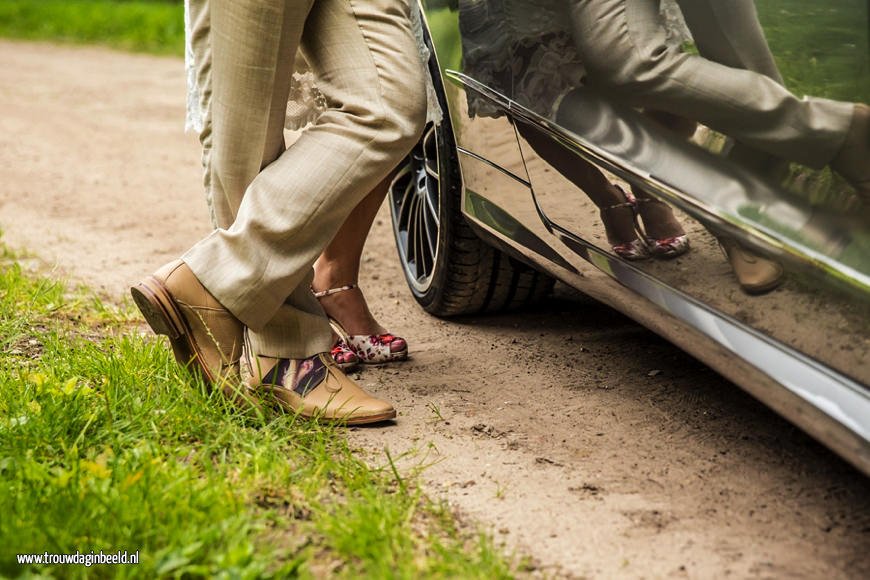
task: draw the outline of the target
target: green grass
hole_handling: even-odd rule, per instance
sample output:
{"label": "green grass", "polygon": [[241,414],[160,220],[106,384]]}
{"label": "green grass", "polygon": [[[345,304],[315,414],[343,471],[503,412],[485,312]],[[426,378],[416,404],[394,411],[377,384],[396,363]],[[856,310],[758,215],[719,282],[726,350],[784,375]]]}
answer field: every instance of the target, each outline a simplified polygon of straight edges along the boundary
{"label": "green grass", "polygon": [[[459,533],[449,510],[423,496],[413,474],[400,475],[387,455],[364,462],[350,450],[342,428],[321,425],[275,411],[267,417],[239,413],[176,365],[164,343],[141,331],[138,319],[127,310],[108,307],[86,291],[68,292],[60,283],[27,275],[7,251],[0,260],[0,577],[33,573],[61,577],[239,577],[329,576],[388,578],[447,577],[478,578],[509,577],[513,569],[485,535]],[[20,567],[16,562],[16,553],[88,553],[92,550],[140,552],[139,566]]]}
{"label": "green grass", "polygon": [[867,102],[870,97],[870,61],[868,7],[866,0],[838,0],[834,2],[819,0],[757,0],[756,5],[769,44],[788,88],[798,95],[811,95],[847,101]]}
{"label": "green grass", "polygon": [[0,36],[12,38],[101,44],[128,50],[161,54],[183,55],[184,45],[183,4],[154,1],[66,0],[1,0],[0,5]]}

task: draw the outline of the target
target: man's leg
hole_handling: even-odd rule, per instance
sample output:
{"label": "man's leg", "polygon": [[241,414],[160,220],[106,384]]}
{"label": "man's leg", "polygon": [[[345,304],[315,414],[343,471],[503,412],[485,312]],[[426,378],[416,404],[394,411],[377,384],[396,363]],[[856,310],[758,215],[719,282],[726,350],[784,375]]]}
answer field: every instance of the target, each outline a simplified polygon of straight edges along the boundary
{"label": "man's leg", "polygon": [[[299,3],[275,2],[268,4],[237,2],[230,7],[213,0],[190,0],[188,13],[190,18],[189,43],[192,49],[195,78],[195,91],[203,124],[199,136],[203,149],[204,184],[212,222],[216,228],[228,228],[232,225],[248,186],[263,167],[275,160],[284,150],[283,128],[293,64],[312,2],[308,0]],[[331,332],[316,301],[300,288],[291,300],[295,305],[284,304],[272,321],[270,336],[281,342],[298,342],[305,335],[310,345],[322,344],[327,351]],[[215,49],[219,55],[215,74],[218,79],[216,92],[211,79]],[[247,92],[242,102],[234,85],[236,81],[244,84]],[[260,21],[256,13],[270,15],[269,21]],[[212,10],[216,11],[216,21],[212,30]],[[234,47],[238,42],[242,48],[237,52]],[[256,45],[245,42],[256,38]]]}
{"label": "man's leg", "polygon": [[[224,369],[236,356],[242,322],[255,329],[267,327],[278,312],[290,310],[287,321],[298,331],[274,340],[282,358],[260,381],[263,388],[272,390],[281,402],[303,415],[345,420],[352,425],[395,417],[393,406],[368,396],[336,368],[316,332],[320,327],[327,338],[330,330],[319,306],[311,316],[315,333],[299,332],[305,312],[299,305],[316,303],[301,283],[311,278],[311,263],[358,200],[351,199],[347,207],[332,211],[344,192],[365,191],[385,175],[416,141],[425,112],[420,64],[401,59],[409,34],[406,5],[374,6],[361,19],[354,8],[335,0],[332,12],[325,12],[329,2],[321,0],[317,17],[309,20],[308,7],[281,0],[269,2],[215,0],[209,5],[210,45],[212,58],[211,147],[205,155],[217,207],[236,214],[229,229],[219,229],[188,252],[184,260],[169,264],[133,288],[134,298],[154,331],[168,335],[181,362],[192,359],[212,383],[225,376]],[[340,99],[313,130],[307,132],[288,155],[283,146],[283,126],[292,65],[303,29],[309,24],[323,45],[324,76]],[[391,67],[390,57],[402,62]]]}
{"label": "man's leg", "polygon": [[[193,0],[188,7],[190,43],[192,49],[195,94],[202,123],[200,137],[203,147],[204,178],[215,224],[229,226],[247,186],[263,166],[277,156],[283,148],[283,117],[293,60],[300,41],[310,3],[300,2],[290,7],[284,0],[236,2]],[[238,362],[243,341],[243,325],[201,282],[185,262],[178,261],[165,266],[132,289],[134,299],[155,332],[168,335],[177,359],[183,364],[191,363],[212,384],[238,385]],[[225,168],[223,172],[214,171],[215,166]]]}
{"label": "man's leg", "polygon": [[[359,3],[334,0],[318,0],[305,23],[305,52],[330,100],[330,108],[292,146],[267,165],[275,150],[284,147],[279,139],[287,90],[279,71],[272,81],[257,72],[270,67],[268,56],[234,48],[233,11],[239,12],[238,2],[212,2],[213,95],[212,182],[216,195],[245,188],[232,226],[218,230],[190,250],[184,259],[212,294],[251,329],[254,351],[274,357],[300,358],[329,349],[331,334],[321,311],[307,289],[313,262],[355,205],[415,144],[425,115],[422,69],[407,19],[407,5],[400,0],[377,0]],[[228,62],[239,70],[243,94],[220,82],[221,68]],[[245,139],[252,153],[247,159],[234,137]],[[232,105],[245,100],[259,104],[244,110]],[[249,77],[262,78],[260,89],[254,89]]]}
{"label": "man's leg", "polygon": [[677,0],[687,25],[692,34],[694,43],[702,57],[729,67],[743,69],[762,74],[784,86],[782,78],[770,49],[758,18],[754,0]]}
{"label": "man's leg", "polygon": [[575,40],[587,67],[590,84],[630,104],[661,110],[694,119],[750,145],[779,157],[819,167],[832,161],[842,146],[850,125],[854,108],[852,104],[816,98],[799,99],[790,93],[775,80],[757,73],[719,64],[702,57],[683,53],[665,43],[665,36],[655,0],[573,0],[571,5]]}

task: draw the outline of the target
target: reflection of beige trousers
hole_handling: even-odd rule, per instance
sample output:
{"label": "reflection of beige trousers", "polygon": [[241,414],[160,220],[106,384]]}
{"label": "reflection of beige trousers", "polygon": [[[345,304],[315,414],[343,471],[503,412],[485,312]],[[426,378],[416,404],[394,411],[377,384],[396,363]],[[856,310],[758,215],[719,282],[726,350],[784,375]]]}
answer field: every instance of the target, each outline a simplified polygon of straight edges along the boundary
{"label": "reflection of beige trousers", "polygon": [[701,122],[746,144],[781,158],[819,167],[829,163],[841,147],[852,118],[853,105],[819,98],[798,98],[784,88],[763,39],[751,0],[678,0],[701,53],[710,59],[684,53],[666,44],[666,33],[660,18],[657,0],[570,0],[576,42],[588,71],[589,85],[636,106],[662,110]]}
{"label": "reflection of beige trousers", "polygon": [[[206,186],[211,199],[217,229],[182,256],[206,288],[249,328],[252,349],[256,354],[299,358],[330,350],[332,333],[320,306],[309,291],[313,262],[360,200],[400,161],[418,139],[425,116],[424,72],[408,20],[408,0],[191,0],[192,42],[206,125],[201,135]],[[318,86],[328,100],[328,110],[290,147],[285,149],[283,128],[295,54],[301,49],[317,75]]]}

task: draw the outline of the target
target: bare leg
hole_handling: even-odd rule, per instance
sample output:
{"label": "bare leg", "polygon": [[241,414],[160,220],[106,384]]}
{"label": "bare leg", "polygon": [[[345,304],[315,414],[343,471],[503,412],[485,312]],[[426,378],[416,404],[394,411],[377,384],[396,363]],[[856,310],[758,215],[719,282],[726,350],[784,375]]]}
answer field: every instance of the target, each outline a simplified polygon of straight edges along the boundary
{"label": "bare leg", "polygon": [[[317,291],[358,283],[361,257],[365,242],[377,213],[386,195],[394,173],[392,171],[388,176],[372,189],[370,193],[356,206],[332,240],[314,264],[315,273],[312,287]],[[352,335],[384,334],[387,332],[372,315],[360,288],[325,296],[320,299],[321,304],[328,315],[336,320]]]}
{"label": "bare leg", "polygon": [[[641,188],[633,185],[631,190],[639,202],[638,208],[643,221],[645,233],[661,247],[659,251],[663,257],[674,257],[687,251],[689,247],[687,241],[679,241],[675,239],[686,235],[682,226],[674,215],[670,206],[663,202],[651,196]],[[687,140],[692,137],[697,127],[695,122],[673,114],[662,111],[650,110],[644,110],[645,115],[666,129],[678,136]]]}

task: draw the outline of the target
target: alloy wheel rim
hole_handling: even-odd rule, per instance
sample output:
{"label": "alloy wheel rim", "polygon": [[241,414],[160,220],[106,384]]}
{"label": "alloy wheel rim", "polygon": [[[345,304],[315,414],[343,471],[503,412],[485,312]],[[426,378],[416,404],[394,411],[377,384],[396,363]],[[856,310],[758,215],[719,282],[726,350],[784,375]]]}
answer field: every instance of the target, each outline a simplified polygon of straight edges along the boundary
{"label": "alloy wheel rim", "polygon": [[440,186],[437,133],[433,124],[426,127],[423,138],[411,153],[409,161],[397,174],[390,187],[390,207],[395,239],[406,277],[413,291],[418,294],[423,294],[430,288],[439,251],[440,207]]}

